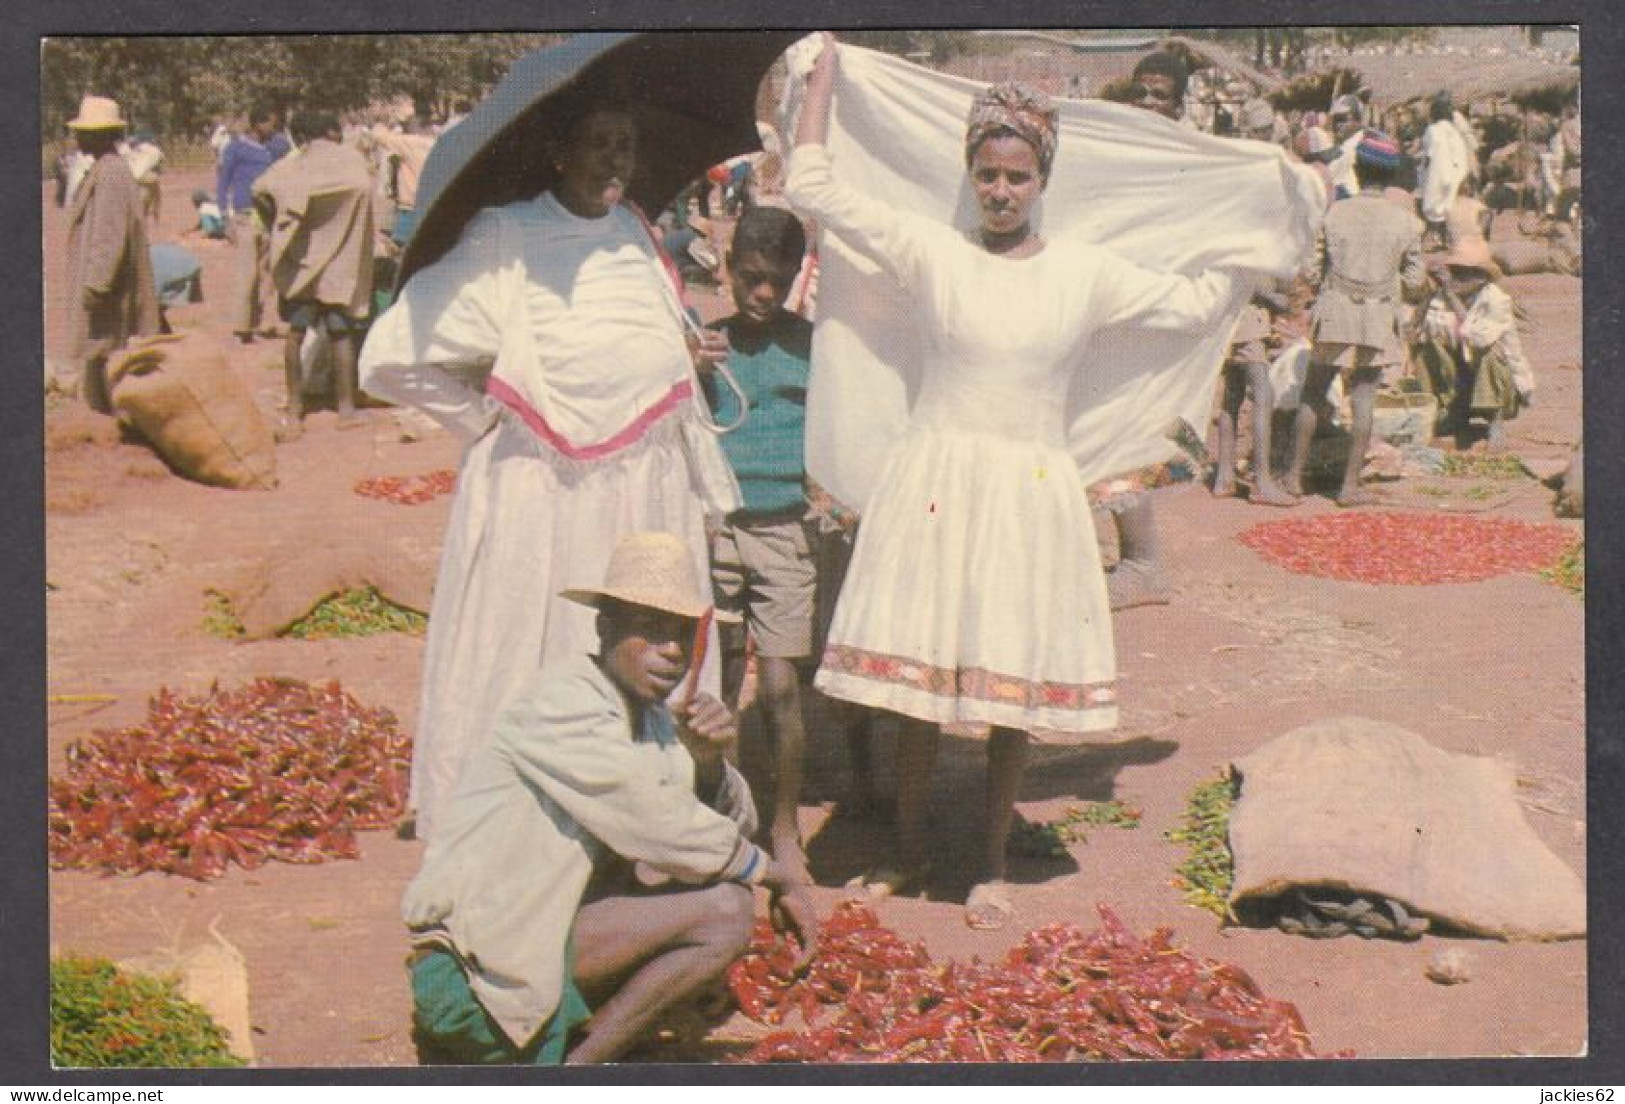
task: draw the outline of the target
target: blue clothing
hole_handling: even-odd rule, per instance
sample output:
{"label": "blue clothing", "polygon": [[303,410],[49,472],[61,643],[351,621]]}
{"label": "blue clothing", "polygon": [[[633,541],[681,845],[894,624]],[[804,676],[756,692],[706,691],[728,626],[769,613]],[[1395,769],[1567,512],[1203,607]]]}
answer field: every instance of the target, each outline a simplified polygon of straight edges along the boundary
{"label": "blue clothing", "polygon": [[155,283],[161,304],[165,307],[173,307],[202,301],[201,284],[201,265],[197,257],[182,247],[169,243],[157,243],[149,247]]}
{"label": "blue clothing", "polygon": [[290,146],[285,136],[279,132],[263,144],[248,134],[237,136],[226,146],[221,156],[217,177],[217,203],[223,212],[247,213],[254,209],[252,187],[261,174],[277,160],[289,152]]}
{"label": "blue clothing", "polygon": [[[765,332],[755,332],[736,315],[715,324],[730,340],[727,367],[746,396],[750,413],[742,426],[720,437],[722,448],[740,484],[745,510],[754,513],[781,513],[804,506],[804,444],[812,323],[783,309]],[[729,425],[739,417],[737,396],[725,385],[714,386],[712,405],[718,422]]]}

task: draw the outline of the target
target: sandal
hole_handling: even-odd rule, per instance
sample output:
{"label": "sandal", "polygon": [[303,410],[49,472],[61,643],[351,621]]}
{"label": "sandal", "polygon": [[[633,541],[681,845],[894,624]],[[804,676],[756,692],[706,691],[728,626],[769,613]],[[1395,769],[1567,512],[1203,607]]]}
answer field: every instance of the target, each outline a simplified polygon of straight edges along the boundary
{"label": "sandal", "polygon": [[964,919],[967,926],[979,930],[997,930],[1005,926],[1015,914],[1015,909],[1004,890],[1004,884],[999,882],[989,882],[974,886],[965,903]]}

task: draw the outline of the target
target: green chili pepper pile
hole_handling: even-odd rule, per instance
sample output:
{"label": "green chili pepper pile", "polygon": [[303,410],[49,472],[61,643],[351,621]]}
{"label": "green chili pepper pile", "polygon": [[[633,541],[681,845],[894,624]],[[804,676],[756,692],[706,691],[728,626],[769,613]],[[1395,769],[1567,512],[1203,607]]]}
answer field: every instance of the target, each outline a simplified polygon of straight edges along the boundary
{"label": "green chili pepper pile", "polygon": [[351,589],[324,599],[303,618],[289,627],[282,635],[307,640],[368,636],[391,632],[422,634],[426,629],[427,618],[422,614],[397,605],[385,598],[373,586]]}
{"label": "green chili pepper pile", "polygon": [[1232,885],[1233,865],[1228,843],[1228,825],[1234,798],[1234,786],[1229,778],[1220,778],[1196,787],[1188,797],[1183,827],[1169,831],[1166,838],[1189,845],[1189,856],[1177,869],[1176,885],[1182,889],[1187,903],[1214,913],[1224,920],[1229,916],[1228,899]]}
{"label": "green chili pepper pile", "polygon": [[743,1012],[757,1022],[776,1024],[797,1010],[806,1026],[766,1036],[741,1059],[745,1062],[1019,1062],[1155,1059],[1314,1058],[1301,1017],[1292,1004],[1267,998],[1241,969],[1177,949],[1166,927],[1139,939],[1105,905],[1098,908],[1103,926],[1089,934],[1070,924],[1053,924],[1032,932],[999,963],[933,963],[921,944],[908,942],[880,924],[869,908],[850,901],[838,907],[821,928],[817,953],[804,975],[794,975],[797,950],[792,936],[777,936],[764,921],[750,951],[729,968],[728,983]]}
{"label": "green chili pepper pile", "polygon": [[1087,802],[1081,805],[1069,806],[1058,820],[1043,822],[1030,822],[1019,820],[1013,824],[1007,846],[1012,854],[1034,858],[1057,858],[1066,856],[1069,844],[1088,842],[1085,826],[1110,826],[1126,829],[1138,828],[1142,815],[1142,811],[1114,799],[1102,802]]}
{"label": "green chili pepper pile", "polygon": [[117,731],[102,731],[68,746],[66,774],[49,780],[49,854],[53,867],[133,873],[155,870],[203,880],[221,875],[231,862],[251,870],[272,859],[303,864],[359,856],[355,830],[388,827],[403,813],[411,745],[389,710],[362,707],[334,681],[321,686],[267,676],[234,690],[213,689],[200,697],[183,697],[165,688],[150,701],[146,722]]}
{"label": "green chili pepper pile", "polygon": [[63,1068],[163,1068],[236,1067],[244,1064],[229,1051],[225,1032],[204,1009],[182,998],[169,980],[122,972],[107,960],[69,956],[50,960],[51,1011],[50,1049],[52,1065]]}
{"label": "green chili pepper pile", "polygon": [[1542,573],[1542,577],[1583,598],[1585,589],[1585,568],[1584,541],[1582,540],[1568,550],[1553,566]]}

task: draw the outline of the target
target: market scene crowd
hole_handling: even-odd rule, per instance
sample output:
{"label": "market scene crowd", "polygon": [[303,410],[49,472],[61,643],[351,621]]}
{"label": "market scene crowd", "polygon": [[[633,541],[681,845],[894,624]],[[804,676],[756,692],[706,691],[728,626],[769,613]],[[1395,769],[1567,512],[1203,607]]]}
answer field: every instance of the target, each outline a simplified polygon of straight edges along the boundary
{"label": "market scene crowd", "polygon": [[[54,174],[68,270],[51,294],[71,315],[72,351],[47,386],[130,421],[119,390],[141,378],[131,352],[185,339],[168,315],[189,302],[227,318],[234,348],[275,350],[284,375],[274,442],[302,448],[404,411],[461,443],[455,490],[432,593],[400,838],[422,841],[422,864],[404,892],[414,1039],[426,1062],[601,1063],[632,1054],[677,1007],[715,989],[759,935],[758,915],[794,938],[792,977],[815,959],[832,889],[869,908],[922,893],[946,867],[969,872],[961,918],[975,931],[1020,924],[1024,898],[1006,870],[1033,749],[1110,740],[1135,683],[1119,679],[1113,617],[1183,599],[1156,511],[1168,488],[1201,480],[1213,497],[1245,500],[1263,521],[1380,508],[1394,473],[1509,457],[1509,425],[1542,398],[1493,222],[1510,208],[1544,237],[1539,264],[1578,263],[1581,135],[1578,93],[1510,130],[1485,101],[1458,102],[1445,87],[1402,107],[1374,104],[1369,89],[1323,81],[1316,105],[1266,95],[1177,47],[1153,47],[1096,97],[1016,79],[946,88],[926,70],[817,36],[794,44],[776,70],[781,111],[758,115],[759,145],[702,169],[661,211],[630,202],[653,143],[626,88],[563,86],[548,99],[549,137],[523,154],[500,142],[497,97],[431,121],[258,102],[211,134],[215,185],[192,192],[195,219],[177,241],[157,240],[164,154],[108,88],[84,96]],[[835,815],[869,827],[872,851],[860,875],[828,884],[801,818],[812,744],[844,748]],[[946,854],[931,797],[944,733],[985,746],[978,848]],[[1404,911],[1381,894],[1286,917],[1282,930],[1381,912],[1386,935],[1415,936]],[[529,190],[450,214],[470,174],[522,160]],[[232,286],[202,288],[199,250],[230,250]],[[1558,501],[1579,503],[1577,473]]]}

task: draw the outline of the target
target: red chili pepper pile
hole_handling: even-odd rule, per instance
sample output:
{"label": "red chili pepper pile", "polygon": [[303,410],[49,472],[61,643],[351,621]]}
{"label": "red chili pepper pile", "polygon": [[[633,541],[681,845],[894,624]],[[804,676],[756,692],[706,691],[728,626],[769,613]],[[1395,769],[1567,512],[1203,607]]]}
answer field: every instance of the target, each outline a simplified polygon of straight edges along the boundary
{"label": "red chili pepper pile", "polygon": [[[803,977],[792,976],[797,948],[762,922],[750,951],[729,968],[728,983],[744,1014],[759,1022],[779,1024],[792,1009],[800,1011],[807,1028],[768,1035],[743,1057],[744,1062],[1018,1062],[1145,1059],[1314,1058],[1300,1015],[1290,1003],[1265,998],[1251,979],[1235,966],[1195,957],[1172,946],[1169,928],[1138,939],[1102,904],[1102,928],[1088,935],[1073,925],[1053,924],[1031,933],[998,964],[933,964],[921,944],[910,944],[882,926],[869,908],[850,902],[839,906],[822,927],[817,955]],[[825,1009],[834,1008],[833,1018],[820,1025]]]}
{"label": "red chili pepper pile", "polygon": [[1575,532],[1562,526],[1434,513],[1353,512],[1264,523],[1240,533],[1240,541],[1277,565],[1297,573],[1376,584],[1419,585],[1476,581],[1507,573],[1538,570],[1552,566],[1578,540]]}
{"label": "red chili pepper pile", "polygon": [[359,856],[355,830],[386,827],[403,813],[410,744],[390,710],[363,708],[334,681],[320,687],[289,679],[262,677],[238,689],[185,698],[165,688],[150,700],[146,722],[116,731],[102,731],[67,748],[67,774],[49,782],[49,852],[53,867],[133,873],[155,870],[203,880],[221,875],[231,861],[251,870],[272,859],[304,864]]}
{"label": "red chili pepper pile", "polygon": [[381,476],[362,479],[353,489],[359,495],[405,505],[423,504],[439,496],[454,493],[457,473],[449,468],[413,476]]}

